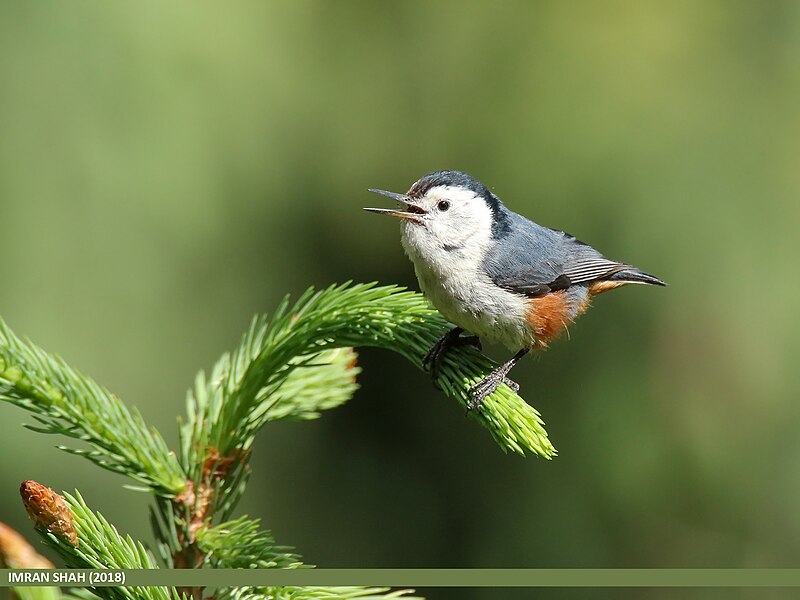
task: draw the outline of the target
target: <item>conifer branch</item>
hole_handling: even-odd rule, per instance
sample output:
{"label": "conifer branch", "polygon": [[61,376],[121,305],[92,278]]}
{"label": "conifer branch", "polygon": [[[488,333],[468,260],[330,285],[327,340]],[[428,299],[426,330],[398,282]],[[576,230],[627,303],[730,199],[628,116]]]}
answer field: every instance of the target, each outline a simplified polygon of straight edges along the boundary
{"label": "conifer branch", "polygon": [[0,399],[14,404],[31,412],[40,425],[27,427],[37,432],[62,435],[88,443],[92,450],[76,449],[59,446],[62,450],[85,457],[102,467],[128,476],[163,495],[174,496],[185,488],[185,481],[178,462],[156,430],[148,428],[137,410],[131,410],[114,395],[91,379],[71,368],[60,358],[46,352],[27,340],[20,340],[0,318]]}
{"label": "conifer branch", "polygon": [[358,388],[356,378],[361,371],[357,364],[357,353],[350,347],[342,347],[323,351],[305,358],[293,360],[287,376],[282,385],[258,406],[265,414],[254,414],[249,417],[255,421],[298,420],[318,419],[322,411],[337,407],[347,402]]}
{"label": "conifer branch", "polygon": [[[423,356],[449,325],[421,295],[393,286],[348,283],[316,292],[310,288],[291,308],[287,297],[272,316],[256,317],[235,353],[221,357],[208,380],[201,374],[188,398],[189,423],[181,430],[184,467],[197,469],[210,448],[221,457],[241,456],[247,453],[258,430],[271,416],[271,411],[282,405],[275,397],[286,400],[280,389],[293,377],[298,381],[304,373],[310,373],[315,357],[322,349],[355,346],[376,346],[397,352],[419,367]],[[522,454],[529,452],[548,458],[555,454],[538,413],[503,384],[497,391],[486,399],[481,409],[469,414],[488,428],[502,448]],[[492,363],[473,348],[457,348],[446,356],[437,381],[445,393],[455,398],[466,408],[468,401],[467,390],[493,367]]]}
{"label": "conifer branch", "polygon": [[197,545],[209,558],[209,563],[216,568],[275,568],[290,569],[312,566],[303,564],[299,556],[291,552],[292,548],[276,545],[269,531],[259,531],[260,521],[242,517],[233,521],[222,523],[214,527],[203,527],[197,533]]}
{"label": "conifer branch", "polygon": [[[69,494],[62,496],[36,482],[28,482],[21,489],[22,500],[34,519],[34,524],[47,545],[54,549],[64,560],[69,567],[95,569],[158,569],[156,561],[143,545],[129,536],[124,537],[100,514],[90,510],[78,492],[73,496]],[[93,593],[105,600],[183,600],[173,588],[159,587],[120,587],[95,587]],[[56,521],[69,521],[72,531],[55,530],[47,524]]]}
{"label": "conifer branch", "polygon": [[[129,410],[116,396],[28,341],[19,340],[0,319],[0,399],[29,410],[40,423],[31,430],[61,434],[89,444],[89,449],[62,448],[87,458],[106,469],[128,475],[154,493],[155,505],[151,517],[161,556],[168,566],[198,568],[205,566],[243,568],[298,568],[304,566],[290,548],[276,545],[269,532],[260,530],[258,520],[229,518],[248,482],[250,453],[256,434],[266,422],[284,419],[311,419],[347,401],[357,388],[356,346],[371,346],[393,350],[420,368],[423,355],[450,326],[421,295],[392,286],[348,283],[319,291],[309,290],[291,305],[287,297],[271,316],[256,317],[235,352],[223,355],[208,377],[201,371],[187,397],[187,420],[180,426],[181,457],[172,454],[157,431],[148,428],[136,409]],[[92,568],[155,568],[155,561],[139,542],[121,536],[102,516],[89,510],[79,495],[63,497],[33,482],[24,482],[22,495],[39,531],[70,566]],[[504,450],[550,458],[555,455],[538,413],[504,384],[469,416],[485,426]],[[357,587],[285,587],[277,588],[231,588],[220,591],[219,599],[239,600],[406,597],[407,591]],[[470,346],[450,350],[439,371],[437,384],[466,409],[469,388],[492,369],[492,362]],[[179,592],[168,588],[99,588],[93,595],[104,600],[176,600]],[[186,590],[199,599],[202,588]]]}
{"label": "conifer branch", "polygon": [[[255,435],[266,422],[281,418],[306,418],[316,416],[320,410],[346,402],[356,388],[354,362],[351,346],[375,346],[395,351],[420,367],[424,354],[450,326],[421,295],[397,287],[347,283],[318,291],[309,288],[292,306],[286,297],[271,316],[256,317],[235,352],[221,356],[208,378],[201,372],[187,398],[187,421],[181,428],[181,465],[189,477],[189,487],[173,501],[173,519],[179,523],[177,546],[182,549],[172,557],[176,566],[197,567],[205,560],[196,543],[196,533],[216,514],[227,520],[243,492],[249,473],[248,461]],[[482,409],[469,413],[486,427],[505,450],[534,453],[549,458],[555,454],[537,412],[505,385],[485,400]],[[472,348],[459,348],[447,354],[437,381],[445,392],[466,407],[468,403],[467,390],[493,368],[491,362]],[[162,509],[161,521],[171,519]],[[161,539],[165,548],[171,540]]]}
{"label": "conifer branch", "polygon": [[[21,489],[24,504],[33,517],[37,530],[47,544],[63,558],[68,566],[75,568],[114,569],[158,569],[153,557],[140,542],[133,540],[130,536],[122,537],[102,515],[89,509],[80,494],[62,496],[36,482],[27,482]],[[288,548],[276,546],[268,532],[259,531],[259,521],[243,518],[231,522],[198,531],[198,544],[211,555],[216,566],[222,568],[296,568],[304,566],[296,555],[289,553]],[[223,588],[216,595],[217,600],[320,600],[387,600],[395,598],[420,599],[408,596],[409,590],[389,591],[389,588],[376,588],[356,586],[342,587],[307,587],[289,586],[262,588]],[[98,587],[85,594],[79,594],[81,600],[186,600],[174,588],[160,587],[121,587]],[[75,540],[60,530],[54,530],[45,524],[68,520],[76,535]],[[33,596],[28,600],[58,600],[58,598]]]}

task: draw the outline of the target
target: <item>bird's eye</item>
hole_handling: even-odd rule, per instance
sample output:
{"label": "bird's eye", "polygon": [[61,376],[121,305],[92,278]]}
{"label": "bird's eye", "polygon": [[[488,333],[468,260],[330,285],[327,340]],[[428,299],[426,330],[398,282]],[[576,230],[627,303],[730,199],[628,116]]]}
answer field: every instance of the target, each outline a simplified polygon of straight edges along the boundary
{"label": "bird's eye", "polygon": [[441,212],[447,211],[450,207],[450,202],[446,201],[447,200],[443,200],[438,202],[437,207]]}

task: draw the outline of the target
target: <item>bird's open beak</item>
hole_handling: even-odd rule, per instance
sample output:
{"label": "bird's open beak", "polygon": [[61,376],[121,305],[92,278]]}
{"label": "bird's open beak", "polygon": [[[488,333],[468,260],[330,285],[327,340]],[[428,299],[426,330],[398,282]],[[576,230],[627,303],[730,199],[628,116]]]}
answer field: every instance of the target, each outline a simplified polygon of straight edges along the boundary
{"label": "bird's open beak", "polygon": [[421,222],[421,218],[426,212],[418,202],[411,199],[406,195],[377,189],[369,189],[368,191],[385,196],[405,205],[406,210],[373,208],[363,208],[367,211],[392,216],[419,223]]}

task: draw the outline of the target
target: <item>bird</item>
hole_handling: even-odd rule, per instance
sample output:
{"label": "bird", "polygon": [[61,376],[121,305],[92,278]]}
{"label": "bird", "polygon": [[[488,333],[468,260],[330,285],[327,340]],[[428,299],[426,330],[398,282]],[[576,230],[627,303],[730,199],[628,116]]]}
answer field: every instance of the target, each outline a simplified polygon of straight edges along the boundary
{"label": "bird", "polygon": [[520,388],[507,374],[529,351],[544,349],[565,330],[572,321],[585,312],[594,296],[628,284],[666,286],[664,281],[629,264],[610,259],[572,235],[560,230],[542,226],[508,209],[492,191],[472,176],[457,170],[441,170],[424,175],[403,194],[372,188],[367,190],[399,202],[397,209],[363,208],[370,212],[401,219],[401,245],[412,263],[422,292],[440,313],[455,326],[440,338],[423,359],[423,368],[429,368],[435,382],[442,359],[451,347],[470,344],[481,348],[481,339],[503,345],[516,353],[467,390],[467,410],[480,409],[485,399],[503,382],[516,393]]}

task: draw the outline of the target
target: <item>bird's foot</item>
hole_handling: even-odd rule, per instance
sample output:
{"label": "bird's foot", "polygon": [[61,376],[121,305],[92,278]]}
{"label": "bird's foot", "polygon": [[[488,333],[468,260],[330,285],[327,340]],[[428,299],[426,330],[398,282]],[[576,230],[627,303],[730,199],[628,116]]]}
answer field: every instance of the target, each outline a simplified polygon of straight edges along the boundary
{"label": "bird's foot", "polygon": [[480,409],[486,397],[493,393],[501,383],[505,383],[514,393],[518,392],[520,388],[518,384],[507,377],[508,373],[513,367],[530,349],[523,348],[508,361],[497,367],[481,380],[471,387],[468,391],[467,413],[475,409]]}
{"label": "bird's foot", "polygon": [[467,405],[467,412],[477,409],[480,409],[486,397],[493,393],[505,378],[504,374],[493,370],[492,372],[470,388],[468,392],[469,399]]}
{"label": "bird's foot", "polygon": [[505,383],[514,393],[518,392],[520,388],[518,384],[501,373],[493,372],[488,375],[470,388],[467,393],[469,398],[467,405],[467,412],[481,408],[486,397],[492,394],[499,387],[501,383]]}
{"label": "bird's foot", "polygon": [[442,361],[449,348],[467,345],[472,345],[481,350],[482,346],[480,340],[477,336],[472,336],[460,337],[463,329],[456,327],[441,337],[434,345],[425,356],[422,361],[423,368],[429,368],[431,376],[434,382],[438,379],[439,371]]}

